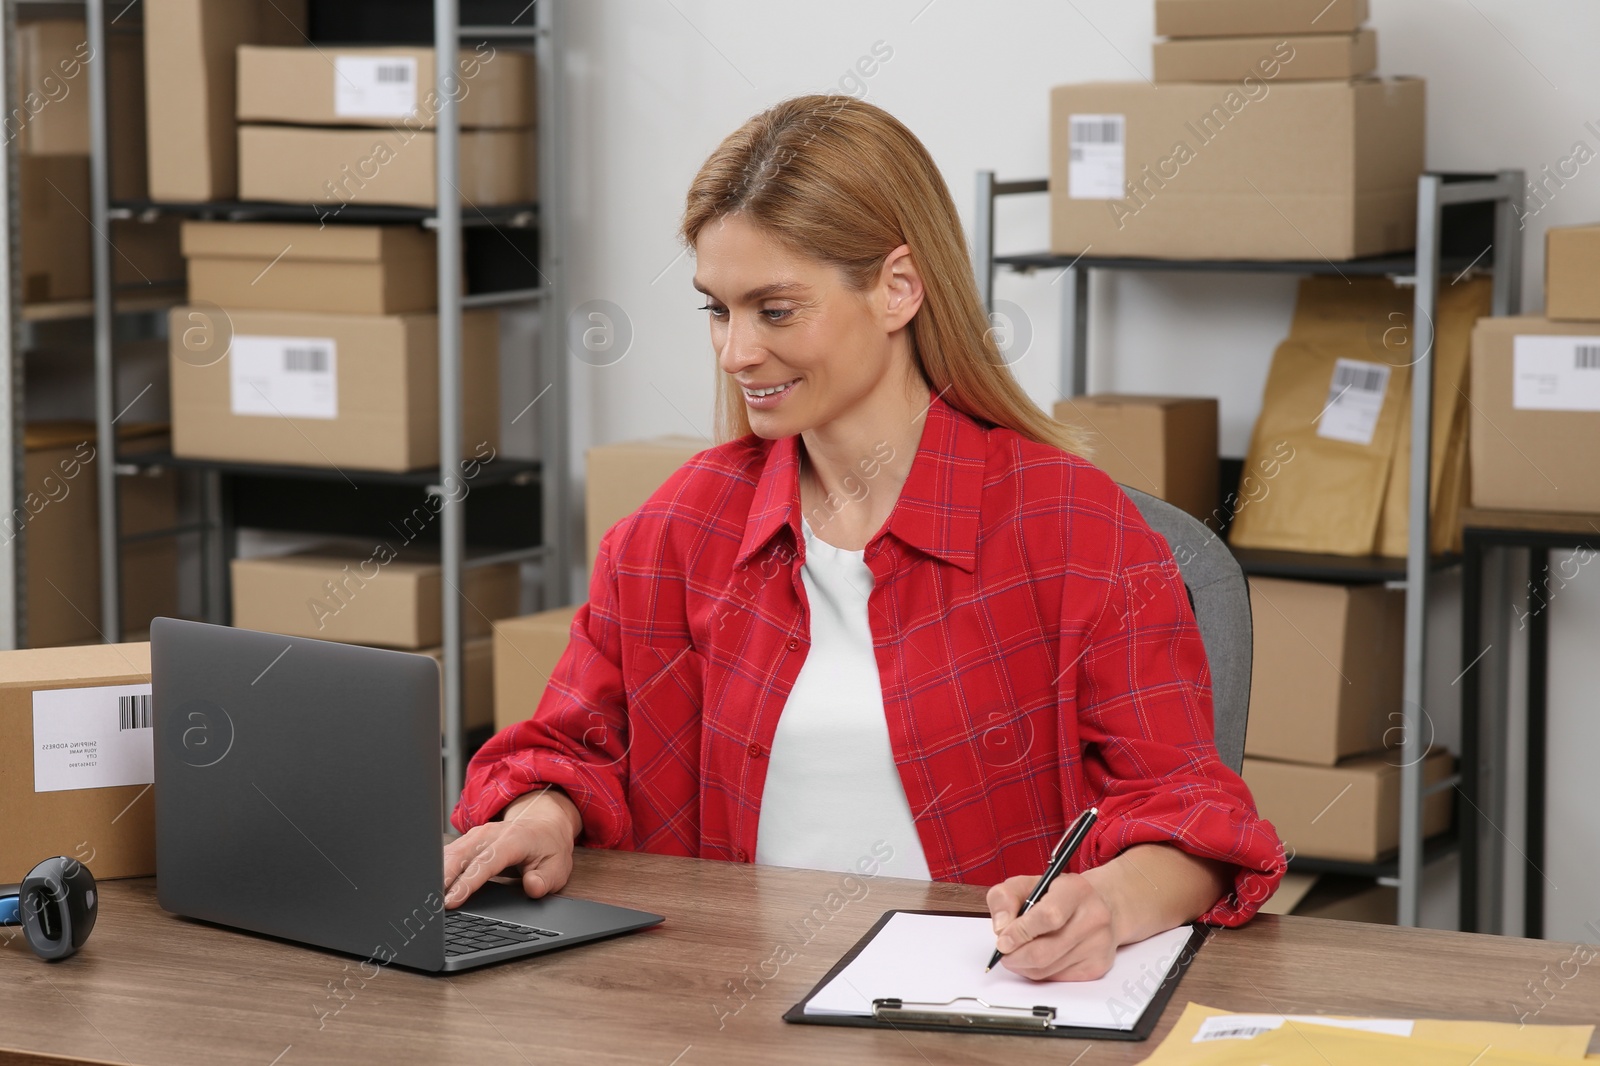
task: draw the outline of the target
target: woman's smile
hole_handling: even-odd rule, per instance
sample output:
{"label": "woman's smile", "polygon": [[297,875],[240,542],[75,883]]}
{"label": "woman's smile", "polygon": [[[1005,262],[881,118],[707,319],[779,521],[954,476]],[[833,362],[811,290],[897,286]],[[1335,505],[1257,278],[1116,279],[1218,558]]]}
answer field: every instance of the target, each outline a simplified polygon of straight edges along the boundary
{"label": "woman's smile", "polygon": [[747,403],[753,409],[766,410],[775,407],[792,392],[801,379],[795,379],[791,381],[761,388],[754,388],[740,383]]}

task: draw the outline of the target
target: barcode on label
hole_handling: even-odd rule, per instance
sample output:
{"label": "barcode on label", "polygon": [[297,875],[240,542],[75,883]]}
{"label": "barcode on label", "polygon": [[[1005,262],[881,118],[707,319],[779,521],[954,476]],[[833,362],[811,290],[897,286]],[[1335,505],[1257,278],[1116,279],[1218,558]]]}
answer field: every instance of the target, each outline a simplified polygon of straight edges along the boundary
{"label": "barcode on label", "polygon": [[118,696],[119,710],[119,731],[151,728],[151,694]]}
{"label": "barcode on label", "polygon": [[375,71],[376,81],[381,84],[405,84],[411,82],[411,71],[409,66],[404,64],[385,64],[377,67]]}
{"label": "barcode on label", "polygon": [[1214,1029],[1200,1032],[1194,1037],[1192,1042],[1203,1042],[1228,1039],[1252,1039],[1267,1032],[1273,1031],[1273,1027],[1251,1026],[1240,1026],[1224,1029]]}
{"label": "barcode on label", "polygon": [[1348,389],[1363,392],[1381,394],[1385,391],[1389,375],[1388,368],[1376,365],[1364,365],[1349,361],[1340,360],[1336,365],[1332,385],[1335,392]]}
{"label": "barcode on label", "polygon": [[287,347],[283,349],[284,361],[284,371],[291,372],[327,373],[329,365],[329,353],[325,348],[305,347]]}
{"label": "barcode on label", "polygon": [[1600,345],[1579,345],[1574,348],[1574,363],[1575,369],[1584,370],[1600,370]]}
{"label": "barcode on label", "polygon": [[1119,117],[1085,117],[1072,119],[1070,129],[1070,143],[1074,145],[1085,144],[1122,144],[1124,132],[1124,121]]}

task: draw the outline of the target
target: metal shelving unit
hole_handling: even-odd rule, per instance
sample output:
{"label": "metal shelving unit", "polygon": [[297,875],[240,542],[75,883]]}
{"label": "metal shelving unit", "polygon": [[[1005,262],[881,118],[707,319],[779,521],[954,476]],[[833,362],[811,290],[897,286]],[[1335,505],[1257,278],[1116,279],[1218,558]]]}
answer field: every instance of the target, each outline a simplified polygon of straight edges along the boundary
{"label": "metal shelving unit", "polygon": [[[1424,798],[1462,783],[1464,774],[1479,772],[1475,736],[1463,734],[1460,772],[1425,788],[1422,779],[1426,612],[1429,575],[1460,560],[1428,553],[1433,383],[1431,363],[1440,276],[1483,266],[1493,271],[1492,314],[1509,315],[1520,311],[1522,245],[1519,221],[1525,177],[1519,169],[1488,174],[1425,173],[1419,180],[1416,251],[1344,261],[1171,260],[1129,257],[1064,256],[1047,253],[995,255],[994,208],[997,197],[1048,192],[1048,179],[999,182],[992,171],[978,171],[973,244],[974,268],[985,308],[992,307],[995,270],[1064,269],[1060,389],[1066,397],[1087,393],[1089,278],[1095,271],[1180,271],[1388,277],[1414,285],[1414,351],[1420,352],[1412,382],[1408,555],[1403,560],[1377,556],[1350,558],[1289,552],[1236,551],[1246,573],[1317,580],[1392,583],[1406,588],[1400,848],[1397,857],[1385,863],[1359,864],[1299,860],[1296,869],[1361,874],[1399,887],[1399,924],[1417,926],[1422,866],[1459,850],[1455,831],[1424,841],[1421,818]],[[1462,881],[1477,884],[1476,847],[1463,849]],[[1466,809],[1466,797],[1458,789],[1457,826],[1476,825],[1476,813]]]}
{"label": "metal shelving unit", "polygon": [[[513,560],[535,568],[545,608],[571,600],[569,417],[564,403],[547,403],[538,410],[539,461],[501,459],[485,464],[466,499],[452,500],[444,481],[463,461],[461,367],[462,312],[468,308],[522,306],[539,308],[538,387],[564,397],[568,390],[561,314],[566,305],[562,261],[565,244],[563,218],[548,206],[564,202],[563,25],[557,3],[538,0],[508,25],[461,25],[459,0],[433,0],[432,24],[438,99],[436,164],[441,191],[458,188],[461,131],[451,84],[458,49],[465,41],[532,46],[535,68],[538,203],[478,208],[446,193],[434,209],[355,205],[340,210],[338,223],[410,222],[437,230],[438,265],[440,467],[403,474],[345,472],[377,497],[386,491],[434,496],[439,500],[438,540],[445,587],[442,607],[444,715],[442,750],[447,813],[461,789],[467,744],[462,724],[463,570]],[[147,454],[118,456],[114,423],[120,411],[115,379],[118,326],[129,310],[160,315],[159,306],[120,306],[112,282],[112,246],[99,238],[93,244],[93,301],[30,318],[83,318],[92,328],[97,455],[116,458],[96,465],[102,586],[99,627],[108,643],[121,640],[119,478],[164,466],[197,474],[203,521],[166,532],[174,537],[200,532],[203,614],[210,621],[228,622],[228,564],[234,553],[235,484],[297,486],[294,492],[315,495],[315,486],[346,475],[312,468],[210,462]],[[110,221],[167,214],[232,220],[319,221],[316,207],[291,204],[114,202],[110,199],[106,63],[87,62],[90,124],[91,220],[96,233],[110,235]],[[8,339],[8,372],[0,382],[0,515],[12,514],[19,500],[22,469],[22,377],[25,317],[20,306],[15,147],[5,148],[7,195],[0,207],[0,229],[9,258],[0,299],[0,325]],[[469,227],[534,228],[538,231],[537,286],[462,295],[463,233]],[[15,607],[0,613],[0,648],[14,647],[25,639],[24,536],[0,537],[0,600]],[[108,16],[124,31],[135,20],[107,14],[107,0],[34,3],[42,14],[83,14],[93,56],[107,56]],[[503,542],[508,491],[521,488],[520,505],[534,491],[537,535],[512,546]],[[6,45],[0,52],[0,83],[11,114],[16,10],[29,0],[0,0]],[[486,529],[479,541],[492,552],[467,559],[468,529]],[[498,509],[468,501],[502,491]]]}
{"label": "metal shelving unit", "polygon": [[[15,139],[8,137],[0,152],[0,177],[5,183],[4,195],[0,197],[0,251],[4,272],[0,287],[0,329],[5,345],[5,365],[0,375],[0,650],[19,647],[26,624],[22,578],[25,561],[25,526],[16,519],[23,495],[25,453],[23,443],[23,369],[24,335],[21,301],[19,235],[16,222],[18,215],[18,172]],[[0,101],[3,115],[13,115],[16,107],[16,9],[14,0],[0,2]]]}

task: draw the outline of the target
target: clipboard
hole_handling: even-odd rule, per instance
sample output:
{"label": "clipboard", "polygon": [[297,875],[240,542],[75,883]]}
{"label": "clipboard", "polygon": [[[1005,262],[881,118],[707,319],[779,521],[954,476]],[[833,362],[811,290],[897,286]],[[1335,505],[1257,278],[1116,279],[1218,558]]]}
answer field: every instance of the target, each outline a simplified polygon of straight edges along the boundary
{"label": "clipboard", "polygon": [[894,915],[902,913],[957,917],[990,917],[987,913],[932,910],[890,910],[856,943],[802,999],[782,1015],[785,1022],[856,1027],[997,1033],[1093,1040],[1143,1041],[1149,1038],[1187,968],[1206,939],[1204,928],[1195,923],[1173,966],[1132,1028],[1127,1030],[1076,1026],[1056,1026],[1053,1022],[1054,1008],[1019,1004],[989,1004],[972,998],[942,1003],[920,1003],[880,998],[873,1001],[873,1015],[806,1014],[805,1006],[843,971],[881,931]]}

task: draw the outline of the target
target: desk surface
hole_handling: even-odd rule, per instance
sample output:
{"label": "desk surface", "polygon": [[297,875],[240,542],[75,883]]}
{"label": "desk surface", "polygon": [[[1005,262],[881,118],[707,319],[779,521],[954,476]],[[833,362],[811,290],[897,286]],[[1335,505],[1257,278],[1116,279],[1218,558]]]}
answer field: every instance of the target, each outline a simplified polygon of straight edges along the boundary
{"label": "desk surface", "polygon": [[[0,1051],[0,1064],[92,1062],[285,1066],[316,1062],[521,1064],[616,1063],[697,1066],[704,1063],[991,1063],[1000,1066],[1073,1062],[1090,1044],[1032,1037],[872,1030],[786,1024],[780,1018],[888,908],[984,909],[981,888],[876,878],[853,883],[846,875],[579,849],[572,894],[663,912],[669,920],[655,930],[443,978],[388,967],[362,982],[358,960],[178,918],[159,911],[151,879],[105,882],[98,925],[80,955],[51,965],[34,958],[18,937],[0,946],[0,1047],[45,1054]],[[1150,1043],[1094,1042],[1083,1064],[1135,1063],[1148,1055],[1188,1000],[1248,1012],[1374,1014],[1393,1017],[1459,1017],[1516,1022],[1515,1005],[1534,1010],[1528,983],[1560,972],[1573,947],[1556,943],[1264,915],[1240,930],[1220,930],[1200,952]],[[1600,1015],[1600,977],[1581,972],[1556,992],[1536,1021],[1586,1025]],[[342,1007],[329,988],[349,979]],[[734,982],[747,982],[751,992],[735,996]]]}

